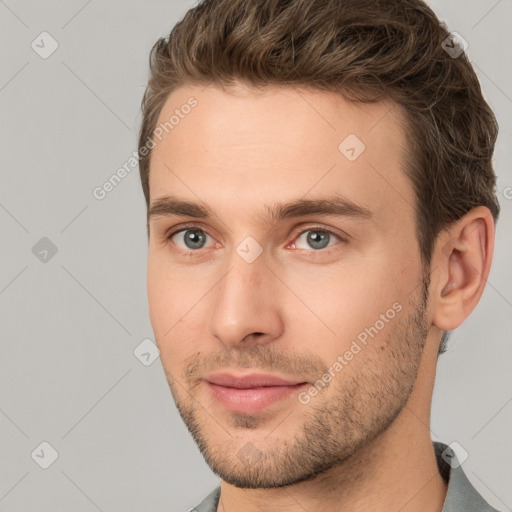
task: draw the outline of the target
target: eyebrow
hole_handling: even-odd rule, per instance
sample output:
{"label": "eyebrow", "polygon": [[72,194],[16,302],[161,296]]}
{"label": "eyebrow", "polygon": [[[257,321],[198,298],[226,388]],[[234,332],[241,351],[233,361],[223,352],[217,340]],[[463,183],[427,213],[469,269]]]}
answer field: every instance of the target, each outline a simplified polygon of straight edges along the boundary
{"label": "eyebrow", "polygon": [[[272,206],[264,205],[265,214],[259,217],[263,223],[273,224],[285,219],[303,216],[316,215],[325,215],[349,217],[365,220],[371,219],[373,214],[370,210],[342,196],[337,195],[332,197],[312,199],[301,199],[286,203],[276,202]],[[163,216],[186,216],[203,219],[207,219],[214,216],[211,210],[206,206],[196,203],[179,199],[173,196],[166,196],[156,200],[151,204],[148,214],[148,219]]]}

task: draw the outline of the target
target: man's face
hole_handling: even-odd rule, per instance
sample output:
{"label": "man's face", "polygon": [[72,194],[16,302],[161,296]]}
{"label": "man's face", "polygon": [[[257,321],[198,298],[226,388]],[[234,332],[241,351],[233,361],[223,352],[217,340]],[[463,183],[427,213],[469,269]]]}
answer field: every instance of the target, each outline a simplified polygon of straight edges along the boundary
{"label": "man's face", "polygon": [[[165,373],[178,409],[210,467],[224,480],[240,487],[276,487],[305,480],[336,465],[377,437],[392,423],[406,403],[415,381],[428,328],[424,298],[425,289],[414,221],[415,193],[401,166],[407,142],[392,103],[353,104],[332,93],[271,87],[259,92],[241,86],[234,95],[212,85],[206,88],[183,87],[171,93],[161,113],[159,124],[180,113],[153,151],[150,175],[151,206],[159,205],[150,221],[148,288],[150,316]],[[162,206],[169,197],[208,209],[209,215]],[[338,197],[337,210],[322,211],[310,201],[325,200],[324,207]],[[182,108],[192,96],[198,103],[193,109]],[[290,385],[279,385],[269,377],[283,378]],[[285,207],[302,200],[302,208]]]}

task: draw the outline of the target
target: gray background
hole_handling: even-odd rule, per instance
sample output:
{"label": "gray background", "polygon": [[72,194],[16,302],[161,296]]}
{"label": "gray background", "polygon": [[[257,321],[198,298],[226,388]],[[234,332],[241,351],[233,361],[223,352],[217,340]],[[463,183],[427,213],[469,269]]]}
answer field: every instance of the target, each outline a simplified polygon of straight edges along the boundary
{"label": "gray background", "polygon": [[[146,338],[152,338],[145,288],[146,255],[145,208],[137,167],[101,202],[91,194],[133,155],[140,119],[139,107],[147,77],[148,51],[159,36],[165,34],[193,3],[182,1],[45,1],[0,0],[0,53],[1,161],[0,218],[2,233],[0,283],[1,339],[0,406],[0,512],[180,511],[195,505],[219,482],[205,464],[174,407],[159,359],[145,367],[132,351]],[[512,294],[510,265],[512,204],[511,141],[512,103],[511,0],[437,0],[430,3],[451,30],[459,32],[469,43],[468,51],[489,102],[497,115],[501,130],[495,158],[502,209],[493,268],[481,303],[464,325],[453,334],[448,352],[441,357],[433,402],[432,437],[447,442],[456,441],[470,454],[462,466],[476,487],[497,509],[512,510],[512,393],[511,362]],[[46,30],[60,45],[53,54],[44,60],[30,46]],[[46,440],[60,455],[47,470],[37,465],[51,453],[39,445]],[[45,236],[57,247],[57,254],[48,253],[44,262],[39,259],[48,241],[38,242]]]}

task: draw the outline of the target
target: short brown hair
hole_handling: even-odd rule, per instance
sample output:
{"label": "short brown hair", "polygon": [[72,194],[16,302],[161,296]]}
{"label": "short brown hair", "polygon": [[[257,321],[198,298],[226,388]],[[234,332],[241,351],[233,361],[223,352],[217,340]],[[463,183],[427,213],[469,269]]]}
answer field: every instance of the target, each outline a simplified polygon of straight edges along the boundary
{"label": "short brown hair", "polygon": [[170,92],[179,86],[208,84],[229,85],[239,81],[255,86],[273,85],[302,86],[338,92],[353,101],[372,102],[385,98],[393,100],[403,108],[409,129],[409,153],[405,166],[416,195],[416,229],[423,264],[428,268],[436,238],[441,231],[473,208],[486,205],[497,222],[500,208],[495,193],[496,177],[491,163],[498,130],[496,118],[483,97],[476,74],[464,53],[455,58],[446,51],[446,41],[451,35],[429,7],[420,0],[204,0],[186,14],[166,38],[159,39],[151,50],[149,82],[142,101],[143,117],[139,141],[140,174],[146,201],[149,207],[149,169],[151,153],[141,154],[140,150],[152,136],[162,107]]}

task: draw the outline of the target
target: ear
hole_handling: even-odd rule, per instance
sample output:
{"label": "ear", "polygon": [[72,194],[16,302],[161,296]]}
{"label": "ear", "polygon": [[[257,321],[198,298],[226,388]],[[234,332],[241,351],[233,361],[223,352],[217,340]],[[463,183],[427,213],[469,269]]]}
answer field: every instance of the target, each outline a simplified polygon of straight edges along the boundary
{"label": "ear", "polygon": [[436,277],[431,288],[431,299],[433,306],[433,324],[440,329],[447,331],[453,330],[462,324],[476,306],[484,290],[490,270],[494,247],[494,220],[489,209],[482,206],[473,209],[449,227],[439,238],[436,244],[432,261],[431,268]]}

